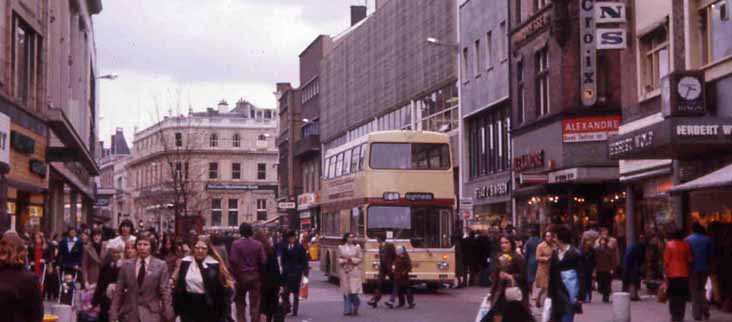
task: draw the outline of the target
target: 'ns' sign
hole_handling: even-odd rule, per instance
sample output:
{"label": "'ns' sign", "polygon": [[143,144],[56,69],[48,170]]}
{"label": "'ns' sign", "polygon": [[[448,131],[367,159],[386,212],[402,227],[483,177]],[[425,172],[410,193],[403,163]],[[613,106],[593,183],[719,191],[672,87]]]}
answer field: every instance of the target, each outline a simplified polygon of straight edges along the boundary
{"label": "'ns' sign", "polygon": [[622,23],[626,21],[626,7],[624,3],[614,2],[596,2],[595,5],[595,22],[599,24],[608,23]]}

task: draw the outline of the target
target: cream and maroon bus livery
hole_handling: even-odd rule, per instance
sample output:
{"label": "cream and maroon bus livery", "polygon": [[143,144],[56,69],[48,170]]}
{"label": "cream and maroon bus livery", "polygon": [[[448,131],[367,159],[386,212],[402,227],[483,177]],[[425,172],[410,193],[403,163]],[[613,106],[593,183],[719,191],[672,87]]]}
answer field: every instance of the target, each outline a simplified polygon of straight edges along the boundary
{"label": "cream and maroon bus livery", "polygon": [[338,277],[336,250],[346,232],[352,232],[364,249],[363,271],[365,284],[374,285],[380,264],[376,236],[382,234],[397,247],[405,246],[413,262],[412,280],[426,283],[431,287],[454,283],[455,278],[454,249],[451,243],[455,197],[449,142],[448,136],[442,133],[417,131],[385,131],[371,133],[338,147],[328,150],[324,156],[323,183],[321,194],[321,270],[333,279]]}

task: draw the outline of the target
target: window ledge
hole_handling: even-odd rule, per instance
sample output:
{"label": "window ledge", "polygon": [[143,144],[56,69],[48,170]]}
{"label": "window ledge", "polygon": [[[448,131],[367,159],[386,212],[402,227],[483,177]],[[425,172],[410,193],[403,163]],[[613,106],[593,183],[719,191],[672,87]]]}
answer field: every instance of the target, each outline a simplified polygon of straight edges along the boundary
{"label": "window ledge", "polygon": [[719,78],[726,76],[730,74],[728,69],[720,66],[725,65],[732,63],[732,54],[724,57],[713,62],[707,64],[700,67],[700,71],[701,70],[705,72],[705,81],[708,82],[713,81]]}
{"label": "window ledge", "polygon": [[650,100],[660,96],[661,95],[661,91],[660,89],[656,89],[651,91],[640,95],[639,98],[639,103],[642,103]]}
{"label": "window ledge", "polygon": [[467,85],[467,83],[468,85],[470,81],[471,80],[467,79],[463,81],[463,84]]}
{"label": "window ledge", "polygon": [[494,66],[491,66],[487,68],[486,71],[487,72],[492,72],[490,71],[494,70]]}
{"label": "window ledge", "polygon": [[502,58],[500,62],[502,64],[508,62],[508,57],[504,57],[506,58]]}
{"label": "window ledge", "polygon": [[477,79],[481,77],[481,73],[479,73],[475,75],[476,80]]}

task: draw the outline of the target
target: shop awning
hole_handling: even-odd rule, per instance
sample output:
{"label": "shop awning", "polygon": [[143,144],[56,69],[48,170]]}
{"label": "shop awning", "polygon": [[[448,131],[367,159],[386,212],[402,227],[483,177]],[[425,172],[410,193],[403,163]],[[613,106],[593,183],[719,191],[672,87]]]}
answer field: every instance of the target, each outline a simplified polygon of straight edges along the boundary
{"label": "shop awning", "polygon": [[732,187],[732,164],[729,165],[694,180],[672,187],[669,191],[671,193],[677,193],[696,190],[703,190],[726,187]]}

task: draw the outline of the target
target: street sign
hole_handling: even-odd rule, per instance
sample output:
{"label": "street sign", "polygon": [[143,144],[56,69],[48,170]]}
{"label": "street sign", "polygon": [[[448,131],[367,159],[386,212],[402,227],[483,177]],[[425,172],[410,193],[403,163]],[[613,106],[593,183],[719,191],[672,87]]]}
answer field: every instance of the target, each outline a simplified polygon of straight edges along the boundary
{"label": "street sign", "polygon": [[281,209],[289,210],[290,209],[295,209],[296,207],[296,206],[295,202],[279,202],[278,204],[278,208]]}

